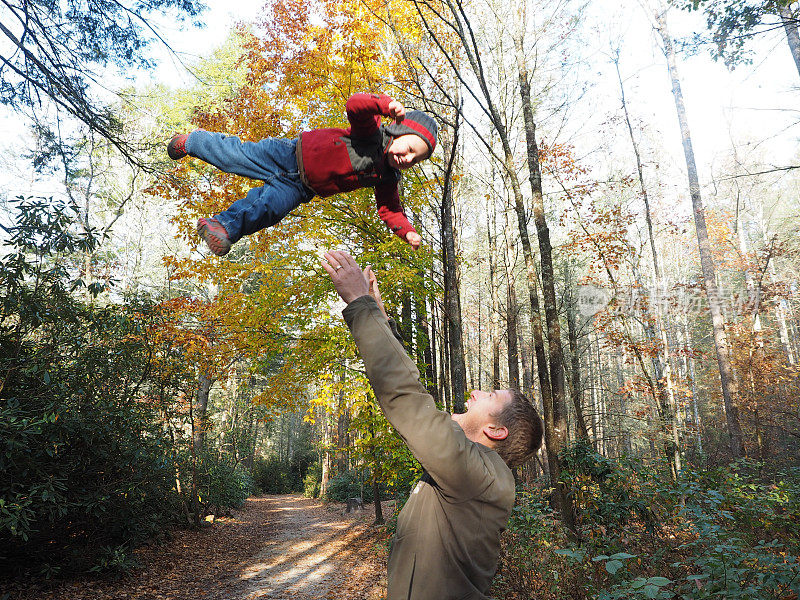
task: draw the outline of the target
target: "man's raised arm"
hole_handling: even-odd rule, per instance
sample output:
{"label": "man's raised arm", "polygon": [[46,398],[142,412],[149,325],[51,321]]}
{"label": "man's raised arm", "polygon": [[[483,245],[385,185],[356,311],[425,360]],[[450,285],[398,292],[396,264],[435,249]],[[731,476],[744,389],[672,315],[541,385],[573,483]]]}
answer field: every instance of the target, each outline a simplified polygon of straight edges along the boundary
{"label": "man's raised arm", "polygon": [[463,499],[480,494],[492,478],[491,468],[475,444],[468,440],[459,426],[448,414],[437,409],[431,396],[420,382],[418,370],[390,329],[384,312],[370,293],[370,273],[362,271],[351,256],[343,252],[326,252],[327,263],[323,263],[339,294],[348,305],[343,314],[359,349],[369,380],[383,412],[404,440],[413,454],[446,494],[456,499]]}

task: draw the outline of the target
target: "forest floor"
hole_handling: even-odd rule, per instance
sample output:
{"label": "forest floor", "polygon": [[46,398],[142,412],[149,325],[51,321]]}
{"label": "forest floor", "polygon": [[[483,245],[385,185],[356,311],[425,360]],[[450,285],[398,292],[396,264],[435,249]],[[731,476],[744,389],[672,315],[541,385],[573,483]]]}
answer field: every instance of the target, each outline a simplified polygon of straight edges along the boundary
{"label": "forest floor", "polygon": [[[385,528],[372,526],[374,519],[374,505],[365,505],[365,510],[345,514],[345,505],[337,503],[326,504],[297,495],[280,495],[252,498],[231,517],[218,519],[213,526],[197,530],[175,531],[167,542],[139,549],[135,554],[139,566],[120,578],[93,578],[18,586],[10,592],[9,600],[269,600],[342,600],[346,599],[378,600],[386,596],[386,560],[388,543]],[[392,514],[391,502],[383,503],[384,518]]]}

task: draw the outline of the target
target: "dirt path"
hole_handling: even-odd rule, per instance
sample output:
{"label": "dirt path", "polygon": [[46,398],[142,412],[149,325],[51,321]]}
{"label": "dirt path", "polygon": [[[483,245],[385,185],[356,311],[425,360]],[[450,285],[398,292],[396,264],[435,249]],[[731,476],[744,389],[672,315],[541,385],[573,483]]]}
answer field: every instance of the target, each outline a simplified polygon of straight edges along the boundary
{"label": "dirt path", "polygon": [[373,509],[360,515],[342,515],[343,509],[339,504],[333,512],[306,499],[292,496],[266,498],[267,512],[275,526],[274,533],[264,545],[263,549],[250,559],[240,575],[222,595],[208,598],[241,598],[245,600],[293,598],[299,600],[346,598],[383,598],[381,587],[381,567],[372,563],[371,568],[364,568],[370,557],[375,557],[376,549],[375,531],[366,526],[374,519]]}
{"label": "dirt path", "polygon": [[[250,499],[232,518],[220,519],[211,527],[196,531],[179,531],[166,543],[137,551],[137,559],[141,566],[121,579],[87,579],[49,584],[30,584],[3,591],[10,592],[10,600],[101,600],[105,599],[146,600],[338,600],[351,599],[378,600],[385,596],[386,533],[381,529],[370,526],[375,518],[372,506],[361,512],[345,514],[343,504],[324,504],[296,495],[282,495]],[[392,509],[384,504],[384,515],[390,514]]]}

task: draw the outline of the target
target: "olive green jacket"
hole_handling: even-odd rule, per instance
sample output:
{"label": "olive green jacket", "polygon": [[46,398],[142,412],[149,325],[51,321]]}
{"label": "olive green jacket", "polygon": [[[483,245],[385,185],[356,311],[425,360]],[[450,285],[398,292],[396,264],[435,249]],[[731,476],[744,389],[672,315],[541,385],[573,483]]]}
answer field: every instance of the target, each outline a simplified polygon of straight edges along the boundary
{"label": "olive green jacket", "polygon": [[425,474],[413,489],[409,499],[400,513],[388,563],[388,600],[477,600],[485,598],[496,570],[500,546],[500,534],[505,528],[514,503],[515,487],[512,473],[500,456],[488,447],[468,440],[459,425],[447,413],[437,409],[433,399],[420,382],[418,370],[390,329],[387,321],[371,296],[363,296],[350,303],[343,313],[365,364],[366,372],[382,410],[424,468]]}

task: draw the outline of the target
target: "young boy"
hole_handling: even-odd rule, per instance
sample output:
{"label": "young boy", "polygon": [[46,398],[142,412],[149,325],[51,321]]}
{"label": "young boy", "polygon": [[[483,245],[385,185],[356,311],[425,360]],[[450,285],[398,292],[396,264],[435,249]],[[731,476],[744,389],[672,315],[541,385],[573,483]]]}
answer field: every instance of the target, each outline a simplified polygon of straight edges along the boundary
{"label": "young boy", "polygon": [[[356,93],[347,100],[346,107],[350,127],[346,129],[332,128],[304,132],[295,140],[267,138],[257,142],[242,142],[236,137],[200,130],[174,136],[166,148],[170,158],[177,160],[189,155],[200,159],[224,171],[264,181],[264,185],[250,190],[246,197],[235,202],[225,211],[213,217],[198,219],[197,231],[215,255],[221,256],[228,253],[232,245],[242,237],[275,224],[293,210],[316,195],[324,197],[365,187],[373,187],[380,217],[392,231],[416,250],[422,239],[404,215],[398,192],[400,172],[431,156],[437,142],[437,125],[432,117],[421,111],[406,111],[402,104],[386,95]],[[393,117],[395,122],[387,126],[381,125],[381,116]]]}

